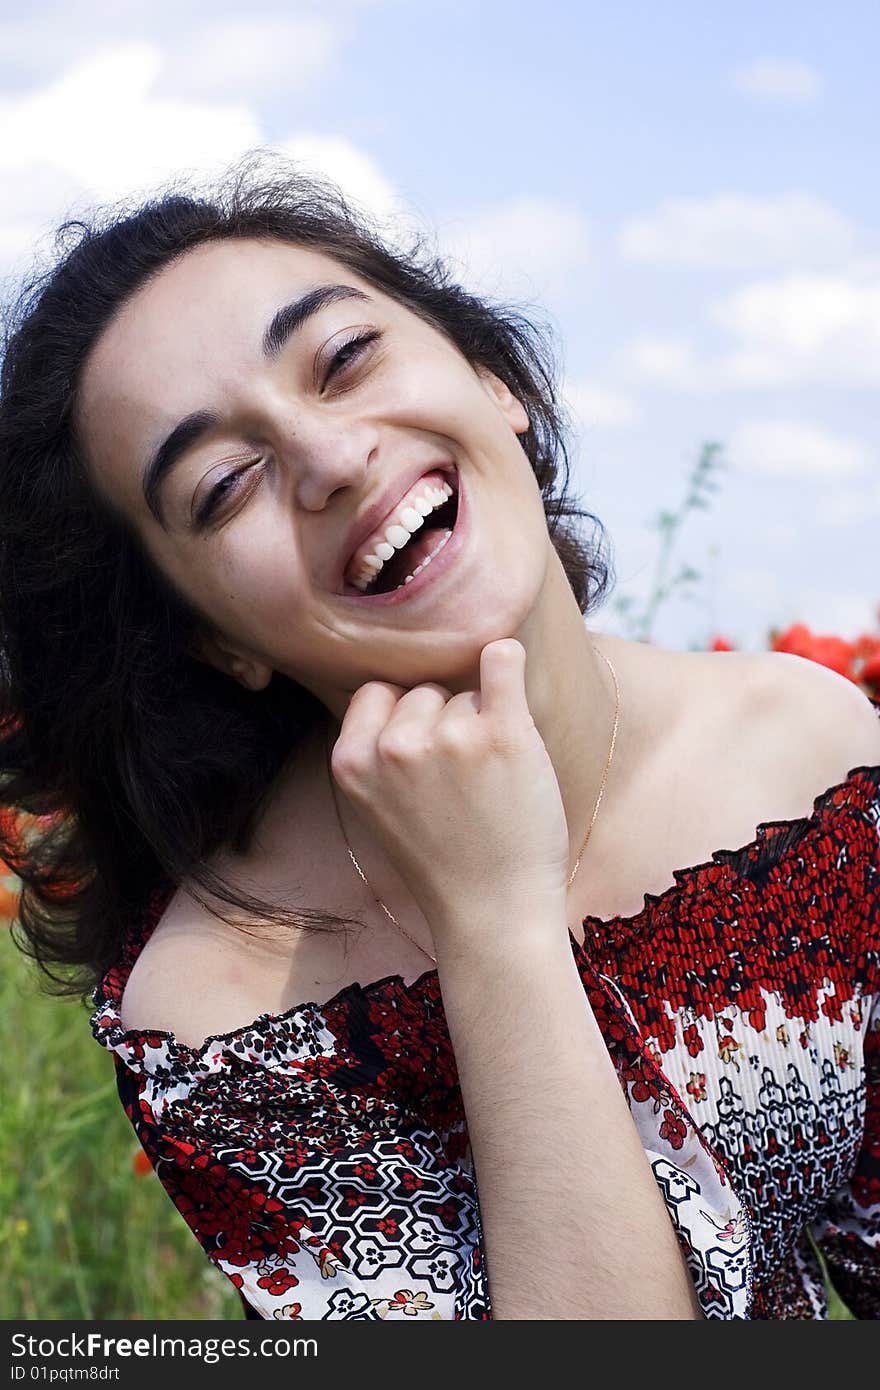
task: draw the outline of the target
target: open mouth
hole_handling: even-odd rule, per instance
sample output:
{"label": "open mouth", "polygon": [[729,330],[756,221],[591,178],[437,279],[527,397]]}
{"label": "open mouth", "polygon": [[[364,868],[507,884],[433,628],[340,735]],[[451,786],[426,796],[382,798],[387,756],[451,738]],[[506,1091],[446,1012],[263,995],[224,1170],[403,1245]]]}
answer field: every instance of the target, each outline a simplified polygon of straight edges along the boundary
{"label": "open mouth", "polygon": [[452,494],[442,501],[437,496],[435,505],[400,548],[395,547],[392,555],[384,559],[376,574],[361,573],[356,584],[345,580],[343,591],[346,595],[368,598],[389,594],[415,582],[421,573],[441,552],[451,535],[458,517],[459,502],[458,491],[459,485],[457,471],[446,473],[442,481],[453,489]]}

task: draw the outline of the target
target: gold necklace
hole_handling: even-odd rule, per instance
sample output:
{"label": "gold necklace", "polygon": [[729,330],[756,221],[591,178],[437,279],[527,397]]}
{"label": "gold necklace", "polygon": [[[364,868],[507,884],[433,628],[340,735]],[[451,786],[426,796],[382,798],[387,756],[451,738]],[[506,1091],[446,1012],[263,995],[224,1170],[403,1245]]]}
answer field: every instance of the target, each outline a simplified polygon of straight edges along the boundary
{"label": "gold necklace", "polygon": [[[328,777],[338,825],[353,865],[376,903],[385,913],[403,935],[436,964],[438,959],[408,933],[374,892],[359,864],[348,842],[343,828],[330,765],[329,744],[325,738]],[[608,757],[602,776],[598,795],[586,837],[582,845],[574,868],[567,882],[569,888],[577,872],[597,816],[613,755],[618,727],[620,704],[620,689],[615,670],[609,658],[591,643],[593,651],[605,661],[611,671],[616,693],[616,702],[614,722]]]}

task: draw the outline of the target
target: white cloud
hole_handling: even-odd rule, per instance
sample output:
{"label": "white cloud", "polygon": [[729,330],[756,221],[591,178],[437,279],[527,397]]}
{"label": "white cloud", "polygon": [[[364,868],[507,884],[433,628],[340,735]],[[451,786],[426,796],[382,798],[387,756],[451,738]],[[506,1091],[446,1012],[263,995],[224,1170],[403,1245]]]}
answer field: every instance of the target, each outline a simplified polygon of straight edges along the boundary
{"label": "white cloud", "polygon": [[814,633],[839,636],[845,640],[854,640],[860,633],[876,630],[875,600],[867,590],[833,588],[827,582],[819,586],[796,582],[789,563],[785,570],[785,585],[780,580],[780,567],[730,568],[725,579],[725,590],[739,602],[753,605],[758,612],[767,615],[767,619],[756,626],[749,645],[762,650],[769,646],[769,628],[784,630],[796,623],[805,623]]}
{"label": "white cloud", "polygon": [[258,98],[279,90],[297,94],[313,89],[317,82],[326,79],[342,45],[351,36],[351,26],[335,16],[331,19],[315,13],[288,18],[261,17],[222,20],[199,28],[184,41],[167,50],[162,77],[162,88],[189,95],[224,94],[230,90]]}
{"label": "white cloud", "polygon": [[392,222],[404,222],[409,210],[371,157],[347,139],[314,133],[300,132],[273,146],[276,150],[304,166],[304,172],[315,171],[337,184],[349,200],[360,205],[387,227],[389,234],[393,235]]}
{"label": "white cloud", "polygon": [[563,395],[566,404],[586,428],[618,428],[636,422],[641,414],[633,398],[621,392],[592,382],[571,382],[566,384]]}
{"label": "white cloud", "polygon": [[752,542],[758,542],[765,547],[770,547],[775,551],[789,549],[801,540],[803,535],[802,529],[793,521],[777,518],[773,518],[764,525],[755,527],[751,535]]}
{"label": "white cloud", "polygon": [[641,335],[632,341],[624,351],[622,357],[624,371],[631,378],[661,386],[696,390],[706,386],[706,370],[702,362],[698,360],[690,343],[684,338]]}
{"label": "white cloud", "polygon": [[581,272],[589,260],[589,236],[587,226],[580,213],[548,199],[524,196],[491,208],[462,223],[445,223],[441,230],[442,250],[450,258],[460,263],[459,275],[468,285],[487,294],[529,293],[542,296],[571,291],[571,277]]}
{"label": "white cloud", "polygon": [[732,74],[731,81],[734,88],[748,95],[773,101],[799,103],[811,102],[817,98],[822,88],[822,78],[816,70],[804,62],[762,58],[737,70]]}
{"label": "white cloud", "polygon": [[658,265],[685,265],[740,270],[791,264],[809,265],[838,263],[853,252],[857,236],[851,224],[830,205],[808,193],[791,192],[760,197],[740,194],[721,194],[706,198],[667,199],[652,213],[630,219],[622,228],[620,239],[621,254],[630,259]]}
{"label": "white cloud", "polygon": [[260,138],[256,116],[244,104],[157,99],[151,92],[163,65],[160,50],[152,44],[138,43],[105,48],[65,72],[59,79],[20,96],[0,101],[0,177],[15,174],[15,186],[38,163],[55,167],[63,178],[82,186],[103,200],[150,189],[174,172],[219,169]]}
{"label": "white cloud", "polygon": [[785,603],[788,597],[782,587],[778,570],[757,566],[744,568],[735,563],[726,570],[724,588],[739,599],[755,604],[765,612],[772,613],[777,624],[781,621],[781,617],[785,612]]}
{"label": "white cloud", "polygon": [[54,230],[67,214],[67,210],[75,211],[88,192],[82,184],[46,162],[40,162],[13,177],[0,175],[0,197],[4,183],[8,184],[10,195],[3,200],[6,210],[0,221],[0,274],[9,273],[17,279],[28,268],[35,255],[38,261],[41,242],[48,251]]}
{"label": "white cloud", "polygon": [[719,375],[725,384],[739,387],[813,383],[820,384],[868,385],[880,382],[880,265],[863,263],[838,274],[823,274],[795,271],[777,279],[753,283],[713,305],[711,315],[716,322],[739,340],[720,366]]}
{"label": "white cloud", "polygon": [[[863,479],[857,487],[833,488],[818,500],[818,509],[824,524],[836,527],[844,527],[859,524],[880,518],[880,477],[876,476],[869,479]],[[875,472],[880,471],[875,465]]]}
{"label": "white cloud", "polygon": [[202,99],[169,99],[155,93],[164,71],[162,51],[154,45],[139,43],[104,48],[67,70],[58,80],[0,102],[0,191],[7,185],[6,205],[17,210],[0,224],[0,267],[24,265],[42,236],[48,238],[40,252],[51,253],[50,234],[64,217],[88,211],[88,204],[125,198],[133,201],[181,176],[188,184],[209,181],[245,152],[258,148],[271,149],[323,174],[339,185],[349,198],[388,224],[388,235],[394,238],[393,217],[407,210],[398,208],[392,186],[367,154],[345,139],[302,132],[271,146],[261,144],[259,121],[250,106]]}
{"label": "white cloud", "polygon": [[794,271],[786,275],[752,283],[709,305],[709,318],[729,336],[711,356],[684,337],[638,336],[621,353],[621,368],[627,380],[696,392],[814,386],[823,387],[866,388],[880,384],[880,261],[854,261],[837,273]]}
{"label": "white cloud", "polygon": [[745,422],[733,432],[726,450],[734,468],[778,478],[789,478],[797,482],[809,480],[848,479],[863,474],[869,469],[869,452],[859,441],[837,435],[800,421],[775,418]]}

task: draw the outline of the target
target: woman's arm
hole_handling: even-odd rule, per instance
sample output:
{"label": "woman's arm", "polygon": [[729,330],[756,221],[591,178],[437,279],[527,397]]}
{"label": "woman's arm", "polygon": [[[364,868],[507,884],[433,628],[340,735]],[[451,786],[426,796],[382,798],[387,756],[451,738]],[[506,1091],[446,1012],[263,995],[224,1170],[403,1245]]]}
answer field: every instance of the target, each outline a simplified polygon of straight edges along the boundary
{"label": "woman's arm", "polygon": [[677,1237],[578,973],[564,920],[549,944],[546,922],[529,937],[528,923],[512,927],[510,914],[500,913],[495,921],[447,920],[435,937],[444,1007],[456,1058],[478,1186],[494,1319],[698,1319],[703,1315]]}
{"label": "woman's arm", "polygon": [[[368,681],[353,693],[333,752],[330,770],[397,869],[431,926],[444,1007],[454,1049],[480,1197],[493,1316],[505,1318],[697,1317],[698,1305],[671,1220],[573,959],[566,921],[570,852],[568,825],[556,772],[530,711],[526,695],[526,650],[517,639],[497,639],[481,650],[479,689],[453,693],[432,681],[407,690],[384,681]],[[676,1228],[684,1231],[676,1197]],[[697,1220],[711,1222],[698,1207]]]}

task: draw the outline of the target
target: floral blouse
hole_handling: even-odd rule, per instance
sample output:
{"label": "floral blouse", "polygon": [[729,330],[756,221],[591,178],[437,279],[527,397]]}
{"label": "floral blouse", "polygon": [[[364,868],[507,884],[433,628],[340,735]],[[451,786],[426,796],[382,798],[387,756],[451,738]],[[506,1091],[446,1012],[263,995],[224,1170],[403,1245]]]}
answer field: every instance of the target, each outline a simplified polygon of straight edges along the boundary
{"label": "floral blouse", "polygon": [[[571,938],[571,950],[688,1265],[706,1319],[813,1319],[828,1316],[819,1249],[836,1289],[857,1318],[880,1317],[880,767],[861,766],[816,798],[808,818],[759,824],[754,842],[674,873],[675,883],[631,918],[586,918],[584,947]],[[248,1316],[286,1320],[393,1319],[491,1319],[490,1283],[464,1108],[436,969],[407,985],[399,975],[345,987],[324,1004],[305,1002],[189,1048],[168,1032],[123,1029],[119,1009],[128,975],[175,888],[167,880],[157,886],[140,921],[133,922],[118,959],[93,992],[92,1034],[114,1057],[120,1101],[162,1184],[211,1261],[237,1288]]]}

